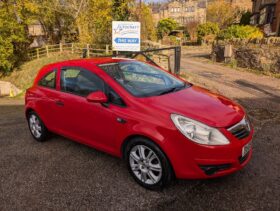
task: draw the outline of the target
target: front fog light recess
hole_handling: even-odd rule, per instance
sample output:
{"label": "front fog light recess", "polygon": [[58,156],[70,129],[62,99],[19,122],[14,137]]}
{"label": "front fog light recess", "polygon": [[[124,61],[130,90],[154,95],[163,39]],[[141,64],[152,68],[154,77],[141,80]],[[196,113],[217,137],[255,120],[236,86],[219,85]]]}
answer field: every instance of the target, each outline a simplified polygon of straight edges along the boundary
{"label": "front fog light recess", "polygon": [[229,140],[217,129],[209,126],[202,123],[183,116],[176,114],[171,114],[171,118],[173,122],[180,132],[192,141],[200,144],[209,145],[224,145],[229,144]]}

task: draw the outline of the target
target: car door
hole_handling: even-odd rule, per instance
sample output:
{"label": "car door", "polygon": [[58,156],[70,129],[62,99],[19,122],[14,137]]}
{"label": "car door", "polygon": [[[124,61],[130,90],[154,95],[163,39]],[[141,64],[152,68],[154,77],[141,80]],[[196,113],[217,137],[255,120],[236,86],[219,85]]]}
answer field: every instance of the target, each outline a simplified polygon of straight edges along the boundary
{"label": "car door", "polygon": [[60,73],[60,92],[61,90],[60,100],[63,105],[61,108],[62,130],[65,135],[83,143],[105,150],[109,152],[114,150],[115,140],[118,125],[117,123],[115,114],[104,104],[88,102],[86,97],[91,93],[97,91],[104,91],[105,87],[104,81],[91,71],[78,67],[62,67]]}
{"label": "car door", "polygon": [[57,89],[57,80],[58,82],[57,75],[57,68],[51,68],[50,70],[46,71],[46,72],[38,82],[36,92],[36,96],[39,96],[37,101],[36,102],[36,111],[44,122],[48,129],[52,131],[57,131],[58,126],[57,115],[58,110],[56,102],[57,96],[59,95],[59,91]]}

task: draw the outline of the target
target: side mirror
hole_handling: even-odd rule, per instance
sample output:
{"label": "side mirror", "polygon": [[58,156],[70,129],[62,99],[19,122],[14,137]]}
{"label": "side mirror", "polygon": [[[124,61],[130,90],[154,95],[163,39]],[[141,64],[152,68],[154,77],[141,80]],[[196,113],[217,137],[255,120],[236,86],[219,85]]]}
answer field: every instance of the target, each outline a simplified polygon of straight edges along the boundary
{"label": "side mirror", "polygon": [[108,102],[108,99],[104,92],[100,91],[98,91],[90,93],[87,97],[87,101],[89,102],[98,103],[104,103]]}

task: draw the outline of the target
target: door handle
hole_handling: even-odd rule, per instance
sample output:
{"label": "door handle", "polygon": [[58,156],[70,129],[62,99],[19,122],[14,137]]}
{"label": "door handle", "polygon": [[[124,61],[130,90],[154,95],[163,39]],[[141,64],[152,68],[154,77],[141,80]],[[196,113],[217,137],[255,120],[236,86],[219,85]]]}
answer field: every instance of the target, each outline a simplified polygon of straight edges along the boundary
{"label": "door handle", "polygon": [[125,124],[127,121],[125,119],[118,117],[116,118],[118,119],[116,119],[118,123]]}
{"label": "door handle", "polygon": [[59,101],[55,101],[56,105],[60,106],[64,106],[64,103],[62,101],[58,100]]}

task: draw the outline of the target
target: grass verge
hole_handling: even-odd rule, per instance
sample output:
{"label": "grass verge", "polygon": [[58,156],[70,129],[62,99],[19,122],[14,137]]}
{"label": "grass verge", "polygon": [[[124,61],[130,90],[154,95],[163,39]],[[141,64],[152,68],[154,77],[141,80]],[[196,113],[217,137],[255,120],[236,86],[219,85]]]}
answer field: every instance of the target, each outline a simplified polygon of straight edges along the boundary
{"label": "grass verge", "polygon": [[78,56],[73,54],[53,54],[48,57],[45,57],[30,61],[27,62],[15,69],[9,75],[0,77],[0,80],[5,81],[11,82],[13,84],[23,91],[18,97],[20,97],[24,95],[26,89],[30,87],[32,85],[35,78],[39,70],[44,66],[48,64],[57,62],[67,60],[78,58]]}

